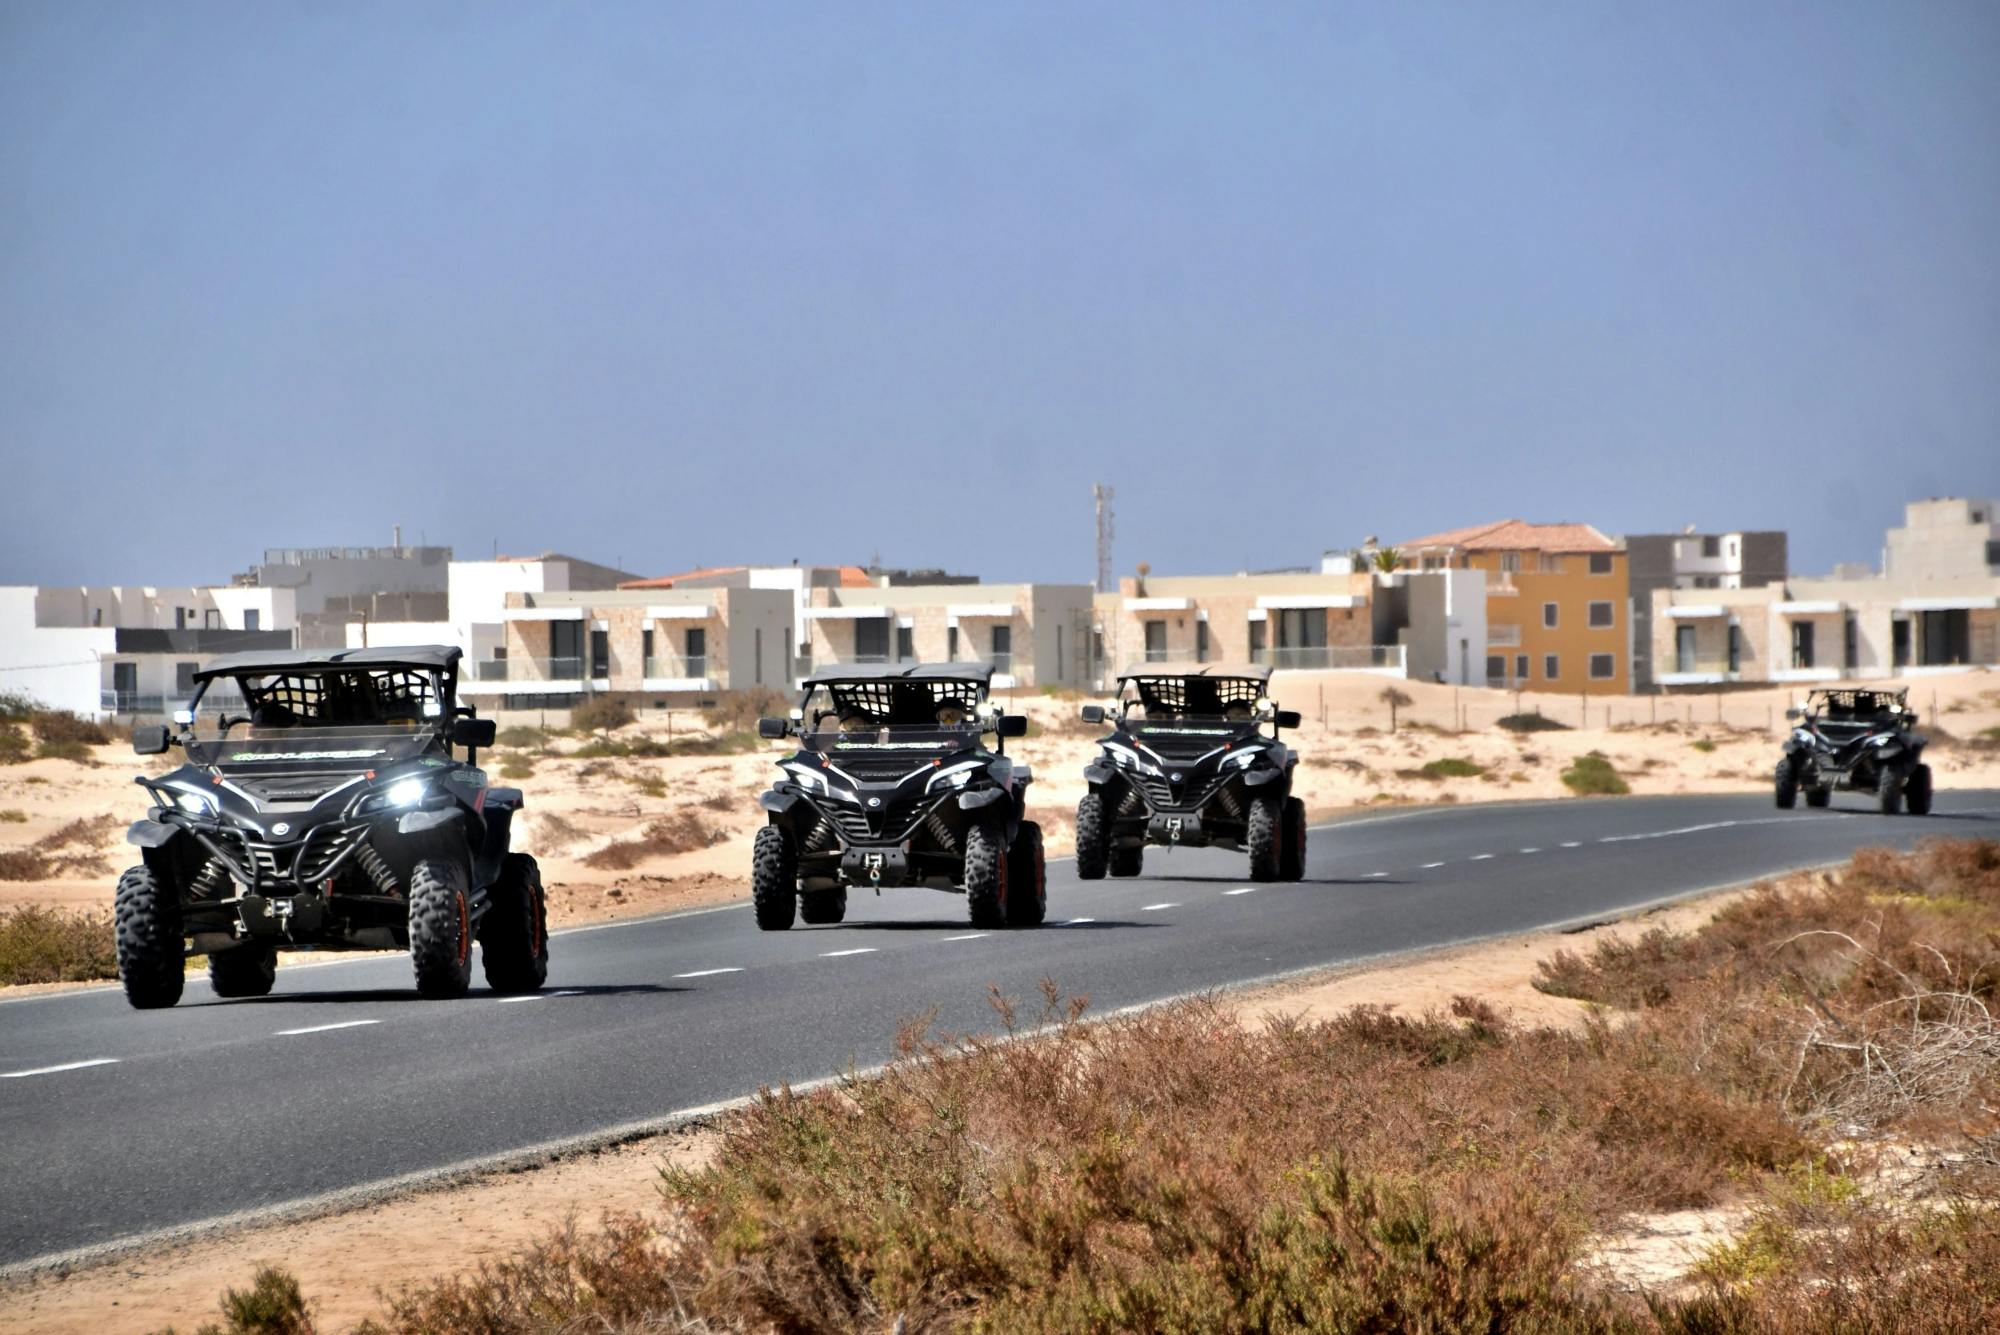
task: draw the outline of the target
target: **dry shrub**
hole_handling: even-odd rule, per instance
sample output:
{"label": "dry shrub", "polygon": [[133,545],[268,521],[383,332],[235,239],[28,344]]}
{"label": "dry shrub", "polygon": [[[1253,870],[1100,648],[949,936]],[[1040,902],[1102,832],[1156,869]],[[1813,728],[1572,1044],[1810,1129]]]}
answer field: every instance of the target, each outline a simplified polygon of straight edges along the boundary
{"label": "dry shrub", "polygon": [[118,976],[112,925],[108,914],[67,912],[32,905],[0,912],[0,984],[8,985],[99,980]]}
{"label": "dry shrub", "polygon": [[1568,725],[1536,713],[1517,713],[1504,716],[1496,720],[1496,726],[1511,732],[1522,733],[1562,730],[1571,730]]}
{"label": "dry shrub", "polygon": [[585,856],[582,860],[585,865],[598,869],[627,870],[650,858],[687,852],[711,846],[726,839],[726,833],[709,824],[691,810],[684,809],[650,822],[633,839],[614,842]]}
{"label": "dry shrub", "polygon": [[114,730],[106,725],[71,713],[59,711],[41,711],[34,715],[32,721],[35,733],[42,744],[74,742],[86,746],[108,745],[117,740]]}
{"label": "dry shrub", "polygon": [[11,722],[0,722],[0,764],[17,764],[31,759],[31,749],[28,736],[18,724]]}
{"label": "dry shrub", "polygon": [[722,733],[748,731],[754,734],[758,719],[765,717],[784,717],[792,701],[774,689],[759,687],[722,693],[706,713],[707,725]]}
{"label": "dry shrub", "polygon": [[118,824],[117,817],[108,814],[72,821],[25,847],[0,851],[0,880],[24,881],[49,879],[66,875],[102,875],[109,871],[109,861],[97,848],[104,835]]}
{"label": "dry shrub", "polygon": [[574,706],[570,712],[570,726],[573,731],[584,733],[606,733],[631,724],[635,719],[630,705],[622,695],[595,695]]}

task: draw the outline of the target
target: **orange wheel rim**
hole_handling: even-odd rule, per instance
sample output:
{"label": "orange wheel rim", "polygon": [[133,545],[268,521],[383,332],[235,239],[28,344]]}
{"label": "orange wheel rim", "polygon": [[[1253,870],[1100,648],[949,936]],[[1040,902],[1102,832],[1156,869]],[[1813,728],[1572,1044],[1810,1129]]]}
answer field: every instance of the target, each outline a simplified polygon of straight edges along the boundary
{"label": "orange wheel rim", "polygon": [[471,946],[468,901],[463,891],[457,893],[456,898],[458,921],[457,962],[462,965],[467,962]]}

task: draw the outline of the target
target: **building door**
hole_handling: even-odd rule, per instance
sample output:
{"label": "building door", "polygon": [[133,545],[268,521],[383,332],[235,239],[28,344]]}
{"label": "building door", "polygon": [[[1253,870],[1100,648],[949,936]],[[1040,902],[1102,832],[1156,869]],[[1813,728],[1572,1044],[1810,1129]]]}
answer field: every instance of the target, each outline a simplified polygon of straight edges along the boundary
{"label": "building door", "polygon": [[902,662],[914,661],[916,656],[914,652],[914,627],[900,626],[897,629],[897,661]]}
{"label": "building door", "polygon": [[1145,661],[1149,663],[1159,663],[1167,661],[1166,624],[1163,619],[1151,619],[1143,623]]}
{"label": "building door", "polygon": [[890,620],[885,617],[869,617],[854,621],[855,661],[865,663],[880,663],[888,661]]}
{"label": "building door", "polygon": [[1274,667],[1314,668],[1326,666],[1327,624],[1326,610],[1317,608],[1301,609],[1280,609],[1277,636],[1278,659]]}
{"label": "building door", "polygon": [[1850,671],[1858,667],[1858,621],[1854,615],[1849,614],[1844,617],[1843,634],[1843,667]]}
{"label": "building door", "polygon": [[1727,649],[1727,669],[1732,675],[1741,671],[1741,651],[1742,643],[1741,626],[1732,623],[1728,628]]}
{"label": "building door", "polygon": [[1922,612],[1922,664],[1927,665],[1960,665],[1970,662],[1970,627],[1968,610],[1963,609]]}
{"label": "building door", "polygon": [[1796,669],[1811,669],[1814,665],[1814,622],[1793,621],[1791,625],[1791,666]]}
{"label": "building door", "polygon": [[550,621],[550,657],[547,674],[547,679],[562,680],[580,679],[583,674],[583,660],[582,623],[577,621]]}
{"label": "building door", "polygon": [[1678,625],[1675,630],[1676,672],[1689,673],[1695,671],[1696,655],[1696,628],[1691,625]]}
{"label": "building door", "polygon": [[137,663],[115,662],[113,666],[113,684],[114,706],[117,713],[135,712],[138,687]]}
{"label": "building door", "polygon": [[707,677],[706,650],[706,629],[702,627],[690,627],[684,631],[684,655],[685,663],[683,675],[690,677]]}
{"label": "building door", "polygon": [[1011,672],[1011,625],[998,624],[991,627],[991,662],[997,672]]}
{"label": "building door", "polygon": [[1908,620],[1899,618],[1892,621],[1892,665],[1899,670],[1910,665],[1911,641],[1910,624]]}
{"label": "building door", "polygon": [[610,678],[610,659],[608,630],[592,629],[590,633],[591,659],[591,678],[600,680]]}

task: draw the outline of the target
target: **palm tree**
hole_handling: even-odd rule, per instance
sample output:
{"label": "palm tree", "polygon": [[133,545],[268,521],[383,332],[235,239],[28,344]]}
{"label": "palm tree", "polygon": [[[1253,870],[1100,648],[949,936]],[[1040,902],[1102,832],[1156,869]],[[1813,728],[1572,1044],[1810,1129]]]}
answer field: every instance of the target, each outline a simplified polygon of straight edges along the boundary
{"label": "palm tree", "polygon": [[1392,573],[1402,567],[1404,561],[1396,548],[1380,548],[1373,553],[1373,563],[1376,570],[1382,573]]}
{"label": "palm tree", "polygon": [[1413,699],[1404,692],[1392,686],[1385,686],[1379,694],[1377,699],[1388,705],[1391,715],[1391,730],[1393,735],[1397,730],[1397,712],[1400,707],[1406,707],[1413,704]]}

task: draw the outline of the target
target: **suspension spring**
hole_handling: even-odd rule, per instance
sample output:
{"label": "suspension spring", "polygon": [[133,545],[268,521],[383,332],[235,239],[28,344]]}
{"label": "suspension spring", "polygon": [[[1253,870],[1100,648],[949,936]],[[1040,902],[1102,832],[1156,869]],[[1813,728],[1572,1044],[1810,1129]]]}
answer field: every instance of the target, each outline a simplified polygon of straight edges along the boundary
{"label": "suspension spring", "polygon": [[836,832],[830,821],[821,816],[808,835],[804,847],[807,852],[820,852],[833,847],[837,840]]}
{"label": "suspension spring", "polygon": [[926,816],[924,824],[926,830],[942,851],[950,853],[958,852],[958,843],[949,825],[936,809]]}
{"label": "suspension spring", "polygon": [[396,878],[380,854],[365,839],[356,849],[355,860],[369,877],[380,893],[387,895],[398,895],[399,888]]}
{"label": "suspension spring", "polygon": [[205,899],[214,896],[226,886],[228,881],[228,871],[221,859],[209,856],[189,886],[190,897],[197,899]]}

